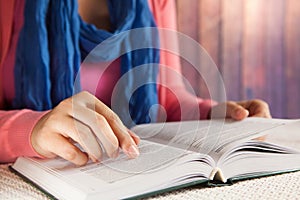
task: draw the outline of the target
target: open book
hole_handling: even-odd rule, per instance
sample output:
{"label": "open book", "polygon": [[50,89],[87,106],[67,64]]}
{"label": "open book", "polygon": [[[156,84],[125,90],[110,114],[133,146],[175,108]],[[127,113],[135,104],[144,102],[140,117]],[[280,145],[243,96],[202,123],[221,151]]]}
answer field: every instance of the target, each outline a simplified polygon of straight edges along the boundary
{"label": "open book", "polygon": [[141,197],[201,183],[207,183],[213,180],[224,182],[274,174],[279,173],[295,171],[300,169],[300,152],[273,144],[259,141],[254,139],[265,134],[282,133],[300,130],[300,120],[267,119],[259,118],[248,118],[242,121],[220,120],[189,121],[138,125],[131,129],[143,138],[139,147],[141,154],[137,159],[128,159],[123,153],[116,159],[105,158],[101,163],[95,163],[89,162],[86,166],[78,167],[60,158],[47,160],[20,157],[10,168],[32,182],[44,191],[58,199],[115,199],[137,197]]}

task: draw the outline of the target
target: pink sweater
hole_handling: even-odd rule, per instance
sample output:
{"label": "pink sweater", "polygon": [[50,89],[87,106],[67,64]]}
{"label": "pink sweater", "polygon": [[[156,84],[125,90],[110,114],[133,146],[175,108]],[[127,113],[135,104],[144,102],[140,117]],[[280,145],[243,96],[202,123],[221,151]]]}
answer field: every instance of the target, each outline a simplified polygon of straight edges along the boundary
{"label": "pink sweater", "polygon": [[[39,156],[34,150],[31,145],[30,139],[32,130],[37,122],[47,111],[43,112],[39,112],[26,109],[6,111],[5,104],[11,102],[14,97],[14,74],[13,76],[15,54],[19,33],[22,27],[23,21],[23,15],[24,1],[20,0],[0,0],[0,38],[0,109],[0,147],[0,163],[13,162],[18,156]],[[181,74],[180,62],[179,57],[165,51],[161,51],[161,65],[167,68],[161,67],[158,79],[161,84],[158,85],[159,103],[164,107],[167,121],[175,121],[199,118],[195,110],[200,109],[200,119],[205,119],[211,107],[215,103],[210,100],[204,100],[196,97],[187,92],[179,74]],[[174,0],[148,0],[151,9],[153,13],[158,27],[166,28],[176,30],[176,17]],[[105,103],[109,104],[113,88],[119,77],[119,67],[112,67],[119,64],[117,60],[109,69],[105,71],[98,83],[98,87],[96,91],[96,96]],[[96,74],[92,71],[82,70],[82,83],[83,89],[90,90],[92,82],[86,80],[91,80],[91,75]],[[165,41],[161,33],[162,43],[171,41],[173,45],[176,40],[169,39]],[[162,111],[158,117],[158,120],[164,120],[165,116]],[[101,68],[98,66],[93,69],[98,73]],[[178,73],[170,73],[170,70]],[[85,76],[90,77],[85,80]]]}

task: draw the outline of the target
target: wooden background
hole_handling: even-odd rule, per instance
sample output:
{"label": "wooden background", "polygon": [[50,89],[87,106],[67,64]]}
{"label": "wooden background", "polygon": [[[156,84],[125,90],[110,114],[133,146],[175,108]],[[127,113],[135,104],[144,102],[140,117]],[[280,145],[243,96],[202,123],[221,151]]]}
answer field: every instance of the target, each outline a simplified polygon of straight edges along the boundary
{"label": "wooden background", "polygon": [[[221,72],[225,85],[227,96],[227,100],[239,100],[257,98],[263,99],[269,103],[273,117],[290,118],[300,118],[300,4],[300,0],[177,0],[178,27],[180,32],[186,34],[200,43],[208,52]],[[190,81],[197,94],[202,97],[210,97],[205,84],[201,77],[196,75],[195,70],[184,60],[182,61],[184,74]],[[208,78],[215,78],[215,74],[210,74]]]}

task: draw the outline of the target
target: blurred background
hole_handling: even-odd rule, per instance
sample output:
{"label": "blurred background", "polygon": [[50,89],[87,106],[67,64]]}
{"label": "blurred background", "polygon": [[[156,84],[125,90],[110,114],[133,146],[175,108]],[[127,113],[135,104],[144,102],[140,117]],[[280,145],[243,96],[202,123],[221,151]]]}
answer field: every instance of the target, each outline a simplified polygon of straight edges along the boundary
{"label": "blurred background", "polygon": [[[198,42],[205,48],[216,64],[223,77],[226,89],[227,96],[227,100],[238,100],[258,98],[265,100],[269,103],[271,111],[273,117],[286,118],[300,118],[300,4],[300,0],[183,0],[177,0],[178,27],[180,32],[186,34]],[[184,74],[200,97],[210,97],[205,84],[200,75],[198,75],[190,64],[182,59],[183,70]],[[211,79],[215,79],[215,74],[208,73]],[[201,60],[199,60],[201,67]]]}

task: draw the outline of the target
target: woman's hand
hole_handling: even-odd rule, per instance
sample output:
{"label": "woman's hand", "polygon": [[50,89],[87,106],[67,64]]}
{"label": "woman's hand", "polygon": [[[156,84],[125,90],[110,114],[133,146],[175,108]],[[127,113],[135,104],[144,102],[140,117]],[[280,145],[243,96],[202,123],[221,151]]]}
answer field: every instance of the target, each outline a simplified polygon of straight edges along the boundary
{"label": "woman's hand", "polygon": [[[82,92],[63,101],[57,106],[46,114],[38,121],[33,130],[31,138],[31,143],[36,152],[45,157],[50,158],[59,156],[77,165],[85,165],[90,157],[93,162],[100,161],[104,150],[109,157],[116,158],[119,152],[119,147],[131,158],[136,158],[139,154],[137,146],[139,142],[139,138],[132,132],[125,127],[117,115],[113,111],[91,94],[87,92]],[[78,143],[82,149],[79,149],[74,143],[74,142]]]}
{"label": "woman's hand", "polygon": [[230,101],[223,103],[221,103],[213,107],[210,113],[211,113],[211,118],[217,118],[224,117],[231,118],[237,120],[241,120],[247,117],[258,117],[271,118],[271,116],[268,104],[262,100],[254,99],[255,100],[240,101],[238,102]]}
{"label": "woman's hand", "polygon": [[[210,118],[218,118],[222,117],[231,118],[237,120],[241,120],[247,117],[256,117],[271,118],[269,107],[267,103],[263,101],[258,99],[243,101],[238,102],[230,101],[223,103],[221,103],[213,107],[210,113],[211,114]],[[265,136],[261,136],[261,137],[255,139],[261,141],[265,140]]]}

